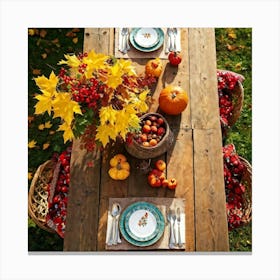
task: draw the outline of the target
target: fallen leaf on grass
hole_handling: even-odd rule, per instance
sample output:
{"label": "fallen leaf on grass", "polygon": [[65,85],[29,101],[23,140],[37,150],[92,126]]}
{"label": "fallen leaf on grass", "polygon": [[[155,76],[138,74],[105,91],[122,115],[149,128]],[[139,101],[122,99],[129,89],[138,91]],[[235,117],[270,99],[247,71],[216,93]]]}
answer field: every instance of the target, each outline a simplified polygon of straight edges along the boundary
{"label": "fallen leaf on grass", "polygon": [[59,43],[59,39],[57,38],[56,38],[52,40],[52,43],[55,44]]}
{"label": "fallen leaf on grass", "polygon": [[32,72],[33,75],[41,75],[41,70],[39,69],[33,69]]}
{"label": "fallen leaf on grass", "polygon": [[68,37],[72,38],[75,37],[76,37],[76,33],[75,33],[71,31],[67,32],[65,36]]}
{"label": "fallen leaf on grass", "polygon": [[230,30],[228,33],[228,37],[231,39],[236,39],[237,37],[237,36],[233,30]]}
{"label": "fallen leaf on grass", "polygon": [[51,128],[52,126],[51,122],[49,120],[47,123],[46,121],[44,125],[45,127],[46,128]]}
{"label": "fallen leaf on grass", "polygon": [[73,28],[72,31],[72,32],[76,33],[74,32],[80,32],[80,29],[78,28]]}
{"label": "fallen leaf on grass", "polygon": [[29,123],[33,122],[35,118],[33,117],[35,116],[28,116],[28,123]]}
{"label": "fallen leaf on grass", "polygon": [[76,44],[78,43],[78,37],[76,37],[72,39],[73,43]]}
{"label": "fallen leaf on grass", "polygon": [[41,38],[45,38],[46,34],[47,36],[47,31],[45,29],[41,29],[40,32],[40,36]]}
{"label": "fallen leaf on grass", "polygon": [[242,65],[242,62],[240,62],[236,64],[235,67],[236,70],[240,70]]}
{"label": "fallen leaf on grass", "polygon": [[233,51],[237,49],[238,47],[235,45],[233,45],[227,44],[227,48],[229,51]]}
{"label": "fallen leaf on grass", "polygon": [[44,124],[40,124],[38,127],[39,130],[44,130],[45,127]]}
{"label": "fallen leaf on grass", "polygon": [[51,130],[49,132],[50,136],[51,135],[55,134],[55,131]]}
{"label": "fallen leaf on grass", "polygon": [[47,57],[47,55],[48,54],[45,53],[41,54],[41,57],[44,59],[48,58]]}
{"label": "fallen leaf on grass", "polygon": [[50,143],[44,143],[43,146],[43,150],[46,150],[50,145]]}
{"label": "fallen leaf on grass", "polygon": [[32,172],[28,172],[28,180],[31,180],[33,176]]}
{"label": "fallen leaf on grass", "polygon": [[28,142],[28,148],[31,148],[29,149],[36,147],[37,142],[34,140],[32,140]]}
{"label": "fallen leaf on grass", "polygon": [[28,35],[30,36],[34,36],[35,34],[35,30],[33,29],[28,29]]}

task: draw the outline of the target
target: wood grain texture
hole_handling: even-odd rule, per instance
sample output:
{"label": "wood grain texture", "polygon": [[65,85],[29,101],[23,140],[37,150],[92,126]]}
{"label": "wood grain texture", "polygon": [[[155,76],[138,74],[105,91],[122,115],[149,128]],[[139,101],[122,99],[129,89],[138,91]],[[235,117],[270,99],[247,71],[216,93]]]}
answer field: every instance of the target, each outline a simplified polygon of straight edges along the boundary
{"label": "wood grain texture", "polygon": [[196,238],[196,251],[229,251],[228,236],[228,232],[226,210],[226,205],[225,190],[223,172],[223,161],[221,149],[221,131],[213,129],[205,130],[194,129],[194,151],[195,205]]}
{"label": "wood grain texture", "polygon": [[[97,235],[98,207],[93,207],[93,205],[99,205],[99,199],[100,169],[100,164],[99,155],[96,155],[97,159],[94,159],[94,155],[80,149],[80,144],[79,140],[74,140],[73,145],[70,166],[70,178],[71,178],[69,190],[65,236],[64,241],[64,251],[94,251],[97,247]],[[89,168],[86,164],[90,161],[94,161],[94,166]]]}
{"label": "wood grain texture", "polygon": [[[64,251],[96,251],[98,247],[99,206],[101,177],[101,159],[99,154],[95,160],[93,155],[85,150],[80,150],[80,142],[78,138],[73,141],[73,146],[70,167],[71,171],[70,176],[71,180],[69,192],[67,215],[66,229],[64,241]],[[84,52],[88,52],[93,49],[96,52],[110,53],[114,52],[109,40],[113,38],[113,29],[105,28],[90,29],[86,28],[84,38]],[[94,167],[87,167],[88,161],[94,161]]]}
{"label": "wood grain texture", "polygon": [[216,64],[215,37],[214,28],[196,28],[189,30],[189,53],[190,61],[189,65],[190,69],[190,84],[191,106],[192,121],[191,122],[192,128],[207,129],[213,128],[217,129],[220,127],[219,116],[219,109],[217,89]]}

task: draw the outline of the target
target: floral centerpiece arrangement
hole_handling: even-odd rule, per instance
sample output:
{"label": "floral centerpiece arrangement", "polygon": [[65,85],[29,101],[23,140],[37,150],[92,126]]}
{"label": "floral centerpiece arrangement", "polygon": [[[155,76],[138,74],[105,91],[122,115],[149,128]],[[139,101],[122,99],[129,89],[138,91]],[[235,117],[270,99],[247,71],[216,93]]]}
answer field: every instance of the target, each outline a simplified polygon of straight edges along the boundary
{"label": "floral centerpiece arrangement", "polygon": [[148,110],[149,99],[149,86],[155,82],[155,78],[144,75],[146,74],[137,75],[133,66],[130,60],[118,59],[114,57],[92,51],[77,55],[65,55],[65,60],[61,60],[58,64],[67,66],[61,68],[57,75],[52,71],[49,78],[42,76],[35,78],[36,85],[40,88],[41,94],[36,95],[37,102],[35,106],[35,114],[43,114],[46,112],[54,118],[61,118],[61,123],[57,131],[63,131],[64,142],[71,141],[76,137],[81,139],[81,148],[85,148],[89,151],[103,148],[109,143],[119,138],[125,141],[129,135],[140,129],[140,121],[139,117]]}

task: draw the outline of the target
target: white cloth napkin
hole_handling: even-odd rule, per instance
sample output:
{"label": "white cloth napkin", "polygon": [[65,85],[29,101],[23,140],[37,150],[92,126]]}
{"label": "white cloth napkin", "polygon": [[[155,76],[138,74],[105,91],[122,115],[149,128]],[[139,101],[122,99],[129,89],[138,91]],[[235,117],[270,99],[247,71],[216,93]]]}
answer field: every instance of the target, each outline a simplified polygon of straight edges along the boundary
{"label": "white cloth napkin", "polygon": [[[182,244],[185,244],[185,215],[183,212],[181,215],[180,228],[181,240]],[[177,218],[174,224],[175,243],[176,247],[178,244],[178,225]]]}
{"label": "white cloth napkin", "polygon": [[176,44],[176,50],[177,52],[181,52],[181,33],[179,28],[177,28]]}
{"label": "white cloth napkin", "polygon": [[123,43],[122,45],[123,41],[123,35],[122,37],[121,32],[122,28],[119,28],[119,34],[118,32],[119,36],[119,46],[118,44],[119,48],[119,52],[120,50],[122,53],[123,49]]}
{"label": "white cloth napkin", "polygon": [[[113,244],[109,244],[111,233],[112,233],[113,229],[112,224],[113,226],[113,218],[110,213],[110,211],[108,211],[107,223],[106,238],[106,244],[109,246]],[[117,245],[119,243],[121,243],[121,241],[119,233],[119,229],[118,227],[117,235],[117,244],[114,244]],[[119,220],[119,215],[118,218]]]}

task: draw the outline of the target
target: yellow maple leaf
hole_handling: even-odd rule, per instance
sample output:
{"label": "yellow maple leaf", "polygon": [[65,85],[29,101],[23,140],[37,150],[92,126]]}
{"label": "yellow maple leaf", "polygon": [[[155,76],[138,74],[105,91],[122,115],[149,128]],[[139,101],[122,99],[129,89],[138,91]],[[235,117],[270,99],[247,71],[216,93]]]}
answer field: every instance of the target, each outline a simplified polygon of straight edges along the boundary
{"label": "yellow maple leaf", "polygon": [[114,125],[114,124],[116,120],[116,115],[117,111],[113,109],[111,105],[110,106],[102,107],[99,112],[99,116],[101,125],[106,125],[104,124],[110,123]]}
{"label": "yellow maple leaf", "polygon": [[58,131],[64,131],[63,135],[64,141],[65,144],[69,139],[69,141],[73,140],[74,136],[71,126],[69,125],[65,122],[59,126]]}
{"label": "yellow maple leaf", "polygon": [[35,114],[41,114],[47,111],[49,115],[51,114],[52,106],[53,106],[53,102],[55,94],[48,91],[43,91],[43,94],[39,94],[35,96],[35,97],[38,101],[35,106]]}
{"label": "yellow maple leaf", "polygon": [[93,76],[93,72],[96,70],[100,69],[104,69],[108,66],[106,66],[106,61],[110,57],[101,53],[95,53],[94,50],[91,50],[88,54],[88,55],[84,57],[82,61],[83,61],[84,64],[87,64],[84,74],[87,79],[91,78]]}
{"label": "yellow maple leaf", "polygon": [[65,56],[66,60],[60,60],[58,63],[58,65],[65,64],[67,64],[69,67],[78,68],[81,63],[81,62],[76,55],[66,55],[65,53],[64,58]]}
{"label": "yellow maple leaf", "polygon": [[107,128],[108,130],[108,126],[106,125],[99,125],[101,126],[97,127],[96,140],[99,140],[102,144],[104,148],[109,142],[109,138]]}
{"label": "yellow maple leaf", "polygon": [[131,114],[129,117],[128,121],[130,128],[134,129],[136,130],[140,128],[140,121],[139,117],[135,114]]}
{"label": "yellow maple leaf", "polygon": [[32,140],[28,142],[28,148],[31,148],[29,149],[36,147],[37,142],[34,140]]}
{"label": "yellow maple leaf", "polygon": [[110,87],[114,89],[116,89],[122,82],[122,77],[123,73],[122,72],[119,64],[117,62],[116,64],[109,68],[107,80],[105,83]]}
{"label": "yellow maple leaf", "polygon": [[127,60],[120,58],[118,61],[119,64],[121,69],[122,69],[122,72],[132,76],[136,75],[136,72],[134,67],[133,66],[131,61],[129,60]]}
{"label": "yellow maple leaf", "polygon": [[70,93],[62,92],[63,93],[58,93],[54,101],[53,100],[53,105],[54,117],[59,117],[62,119],[70,126],[74,118],[74,113],[81,114],[82,114],[79,104],[71,99],[71,95]]}
{"label": "yellow maple leaf", "polygon": [[52,94],[56,91],[56,88],[59,80],[57,76],[55,75],[53,71],[52,71],[49,77],[50,78],[48,78],[43,75],[33,79],[35,80],[37,86],[39,87],[42,92],[45,91],[46,91]]}
{"label": "yellow maple leaf", "polygon": [[128,134],[129,123],[129,119],[131,114],[129,113],[124,109],[118,111],[116,120],[115,125],[115,129],[118,134],[124,139],[125,139],[127,132]]}

